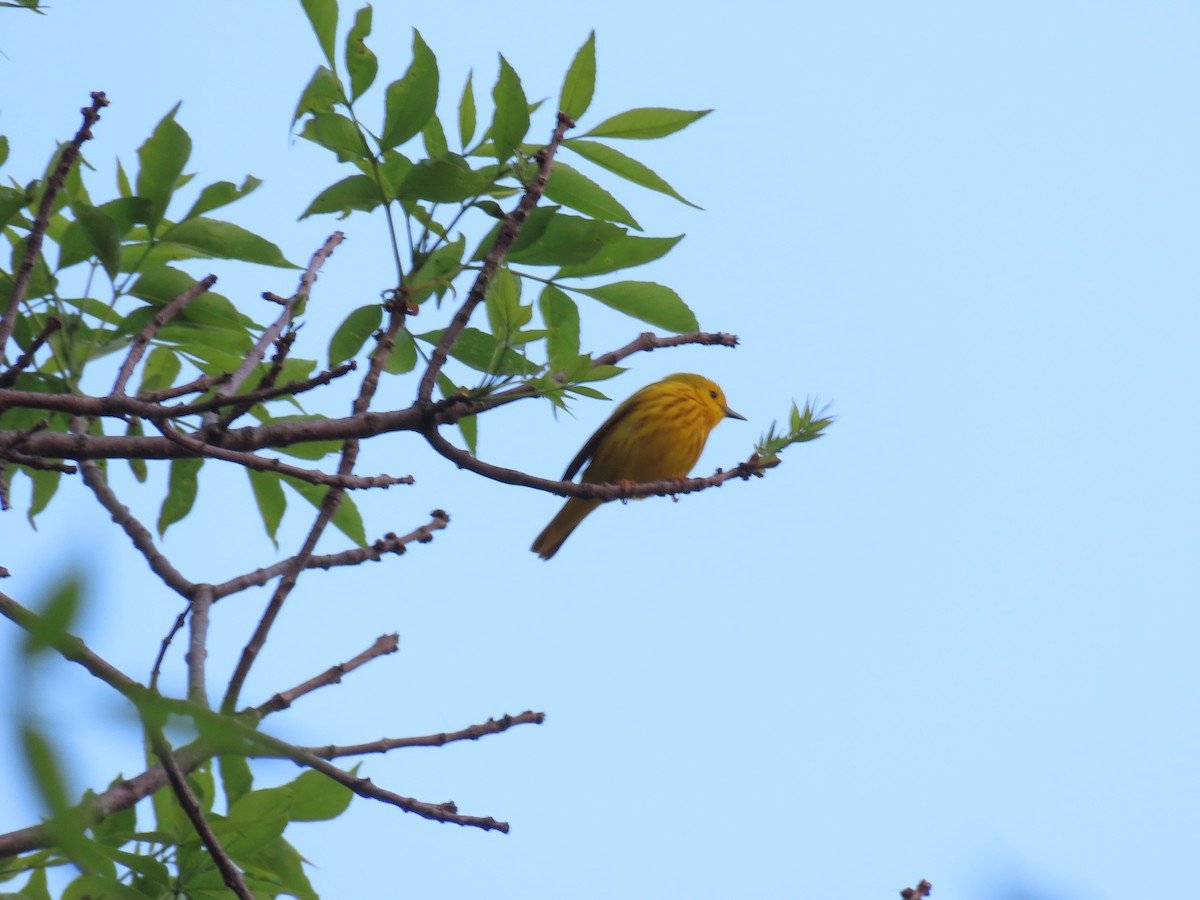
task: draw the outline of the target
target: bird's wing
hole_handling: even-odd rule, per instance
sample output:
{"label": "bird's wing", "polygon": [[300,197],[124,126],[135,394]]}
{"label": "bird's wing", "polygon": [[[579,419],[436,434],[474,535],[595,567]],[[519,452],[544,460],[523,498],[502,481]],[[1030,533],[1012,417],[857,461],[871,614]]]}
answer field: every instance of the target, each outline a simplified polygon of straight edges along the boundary
{"label": "bird's wing", "polygon": [[604,439],[612,433],[615,427],[625,419],[633,409],[636,401],[645,389],[637,392],[622,403],[589,439],[570,463],[564,473],[562,480],[567,481],[572,480],[586,462],[592,458]]}

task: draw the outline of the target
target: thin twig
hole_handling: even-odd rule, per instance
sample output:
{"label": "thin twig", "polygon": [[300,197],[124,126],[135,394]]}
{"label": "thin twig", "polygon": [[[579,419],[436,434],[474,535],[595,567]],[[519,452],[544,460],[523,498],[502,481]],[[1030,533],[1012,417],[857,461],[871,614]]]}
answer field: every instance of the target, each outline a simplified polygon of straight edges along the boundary
{"label": "thin twig", "polygon": [[129,351],[117,375],[111,394],[116,395],[124,394],[126,385],[128,381],[150,342],[161,328],[193,301],[206,292],[217,282],[217,275],[209,274],[173,299],[158,311],[133,340]]}
{"label": "thin twig", "polygon": [[429,803],[400,795],[377,786],[369,779],[356,776],[335,766],[304,748],[298,747],[255,731],[255,738],[271,751],[291,760],[299,765],[313,769],[350,789],[356,794],[365,798],[378,800],[431,820],[486,830],[509,831],[509,824],[492,818],[461,815],[453,801],[443,803]]}
{"label": "thin twig", "polygon": [[46,184],[37,215],[27,239],[26,250],[14,280],[7,309],[0,318],[0,358],[5,357],[5,348],[14,326],[17,311],[24,300],[37,258],[40,252],[54,202],[79,154],[83,143],[92,138],[91,127],[100,119],[100,112],[109,102],[103,92],[91,92],[92,106],[82,108],[83,121],[75,136],[62,151],[58,164]]}
{"label": "thin twig", "polygon": [[75,474],[77,470],[76,466],[69,464],[23,453],[13,450],[8,450],[4,455],[7,461],[22,465],[33,469],[58,472],[64,474]]}
{"label": "thin twig", "polygon": [[154,726],[147,728],[152,749],[161,762],[180,805],[212,858],[226,885],[242,900],[254,900],[254,896],[247,887],[241,873],[233,863],[205,818],[201,807],[173,756],[171,748],[160,728]]}
{"label": "thin twig", "polygon": [[286,709],[298,698],[328,685],[340,683],[342,676],[376,658],[396,652],[399,648],[399,634],[394,633],[380,636],[370,647],[347,662],[335,665],[318,675],[288,690],[276,693],[267,701],[250,711],[260,719],[272,713]]}
{"label": "thin twig", "polygon": [[736,335],[720,332],[716,333],[696,332],[667,336],[659,336],[649,332],[644,332],[628,344],[618,349],[595,357],[593,361],[593,367],[612,365],[637,352],[650,352],[657,349],[693,344],[730,347],[734,349],[739,343]]}
{"label": "thin twig", "polygon": [[[344,239],[344,234],[339,231],[333,233],[313,256],[308,267],[301,277],[297,292],[285,302],[283,311],[273,324],[265,330],[254,347],[218,393],[222,396],[234,395],[265,355],[267,349],[291,323],[296,305],[308,297],[319,270],[334,250]],[[211,413],[206,416],[205,425],[210,427],[218,418]]]}
{"label": "thin twig", "polygon": [[170,630],[160,643],[160,647],[151,671],[149,686],[152,691],[158,691],[157,683],[165,656],[175,636],[185,623],[191,607],[189,603],[177,616]]}
{"label": "thin twig", "polygon": [[290,465],[277,458],[270,458],[244,452],[228,450],[197,440],[178,431],[166,421],[153,421],[154,426],[168,439],[190,450],[192,455],[199,457],[208,457],[234,463],[253,470],[271,472],[292,477],[320,486],[334,486],[345,489],[387,488],[399,484],[410,485],[414,483],[413,476],[355,476],[330,474],[320,470],[306,469]]}
{"label": "thin twig", "polygon": [[[272,358],[270,367],[257,386],[257,391],[271,391],[275,386],[296,336],[296,331],[288,331],[275,341],[276,352]],[[217,421],[216,426],[217,430],[226,430],[231,423],[252,408],[255,402],[253,399],[241,398],[239,402],[235,404]]]}
{"label": "thin twig", "polygon": [[430,403],[437,376],[446,362],[451,348],[465,329],[474,310],[483,299],[493,276],[504,260],[530,212],[534,209],[542,196],[551,173],[554,157],[566,131],[576,125],[571,118],[561,111],[557,115],[556,126],[549,144],[538,155],[538,170],[521,199],[504,221],[465,300],[445,330],[433,352],[418,389],[418,403]]}
{"label": "thin twig", "polygon": [[[146,559],[151,569],[169,587],[190,601],[194,593],[195,585],[183,576],[157,548],[149,531],[119,500],[108,485],[98,465],[93,460],[83,460],[80,464],[83,480],[118,525],[123,528],[136,547]],[[86,422],[77,417],[72,423],[72,430],[77,436],[86,432]]]}
{"label": "thin twig", "polygon": [[51,316],[38,334],[33,339],[28,350],[20,355],[10,369],[0,374],[0,388],[5,388],[13,385],[22,371],[33,362],[37,352],[45,343],[48,338],[62,327],[62,320],[56,316]]}
{"label": "thin twig", "polygon": [[342,746],[332,745],[304,748],[315,756],[326,759],[388,752],[395,749],[414,747],[439,747],[452,742],[467,740],[477,740],[483,736],[500,733],[518,725],[527,724],[542,724],[545,720],[545,714],[541,712],[526,711],[515,716],[505,715],[498,719],[489,719],[485,723],[473,725],[455,732],[446,732],[418,737],[386,738],[362,744]]}
{"label": "thin twig", "polygon": [[[406,545],[412,542],[426,543],[432,540],[432,532],[445,528],[449,521],[449,515],[443,510],[433,510],[430,522],[403,536],[388,533],[368,547],[350,549],[333,554],[321,555],[310,555],[304,566],[305,569],[330,569],[335,567],[357,565],[366,561],[379,561],[386,554],[402,555],[406,550]],[[264,585],[272,579],[281,575],[297,562],[297,557],[291,557],[268,567],[264,567],[229,580],[214,587],[214,598],[218,599],[249,588]]]}
{"label": "thin twig", "polygon": [[216,386],[226,383],[233,374],[228,372],[217,375],[204,375],[186,384],[167,388],[156,391],[149,391],[139,392],[134,399],[142,402],[155,403],[192,393],[202,393]]}

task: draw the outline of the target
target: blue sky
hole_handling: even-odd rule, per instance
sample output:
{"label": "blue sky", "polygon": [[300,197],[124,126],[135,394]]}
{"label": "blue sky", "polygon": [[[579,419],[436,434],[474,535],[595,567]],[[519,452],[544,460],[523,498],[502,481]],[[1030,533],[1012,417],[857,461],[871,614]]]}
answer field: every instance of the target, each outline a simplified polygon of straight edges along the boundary
{"label": "blue sky", "polygon": [[[554,97],[576,47],[597,30],[598,95],[582,126],[635,106],[716,107],[716,113],[666,141],[628,147],[705,212],[609,181],[651,235],[689,235],[669,257],[636,275],[676,287],[708,329],[738,333],[739,350],[688,348],[645,355],[611,389],[618,398],[674,370],[710,374],[749,421],[721,424],[696,471],[735,464],[794,397],[832,399],[838,420],[823,440],[791,449],[766,479],[681,499],[603,507],[544,565],[527,548],[560,501],[462,474],[405,435],[370,442],[360,470],[415,474],[418,484],[359,499],[371,534],[408,530],[443,506],[452,526],[401,559],[301,582],[246,689],[260,700],[362,650],[381,632],[400,631],[402,651],[307,699],[272,723],[281,736],[310,744],[435,732],[534,707],[548,723],[466,745],[368,759],[363,771],[395,791],[511,821],[510,836],[462,831],[357,800],[336,827],[299,825],[290,836],[317,864],[312,881],[328,897],[425,890],[504,897],[888,897],[925,876],[941,897],[1115,898],[1180,896],[1189,888],[1200,824],[1197,628],[1198,455],[1200,127],[1194,114],[1200,10],[1192,3],[824,4],[691,5],[687,13],[616,0],[600,8],[377,4],[373,47],[382,58],[381,85],[404,72],[413,25],[438,55],[447,117],[470,67],[483,98],[504,53],[532,97]],[[320,54],[296,4],[63,3],[42,18],[9,11],[0,20],[0,129],[14,144],[3,176],[38,176],[55,142],[73,132],[89,89],[112,99],[89,150],[94,195],[112,188],[113,157],[129,161],[156,121],[179,99],[199,184],[255,174],[267,184],[228,214],[304,261],[337,223],[295,219],[319,189],[346,174],[322,151],[288,137],[292,109]],[[111,662],[144,675],[177,608],[78,484],[67,484],[32,534],[18,511],[3,520],[4,591],[28,602],[71,561],[94,579],[83,634]],[[240,474],[207,464],[198,509],[162,545],[189,577],[218,580],[275,560]],[[141,770],[138,738],[102,687],[66,667],[37,683],[47,707],[70,711],[78,789]],[[357,215],[320,280],[300,346],[323,361],[328,330],[393,278],[382,221]],[[554,477],[609,410],[593,402],[558,420],[531,402],[482,421],[480,455]],[[214,611],[213,681],[229,670],[266,597],[261,592],[225,602]],[[260,291],[292,292],[292,273],[214,265],[222,292],[262,318]],[[13,779],[13,745],[0,740],[1,829],[23,826],[37,816],[31,794]],[[600,310],[585,325],[585,347],[611,350],[643,329]],[[124,500],[153,520],[166,474],[143,487],[117,479]],[[380,392],[383,407],[408,405],[416,383],[393,379]],[[297,547],[307,522],[290,514],[280,544]],[[0,628],[1,659],[14,657],[14,630]],[[264,781],[295,776],[282,764],[265,770]],[[166,685],[184,684],[179,652]]]}

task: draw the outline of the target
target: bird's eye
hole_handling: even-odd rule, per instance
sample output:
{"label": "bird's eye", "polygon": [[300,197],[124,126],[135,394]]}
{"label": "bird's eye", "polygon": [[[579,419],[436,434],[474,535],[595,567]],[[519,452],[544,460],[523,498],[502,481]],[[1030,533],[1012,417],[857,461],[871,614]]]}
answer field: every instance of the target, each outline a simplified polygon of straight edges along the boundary
{"label": "bird's eye", "polygon": [[717,399],[717,392],[714,390],[710,390],[709,393],[711,398],[716,399]]}

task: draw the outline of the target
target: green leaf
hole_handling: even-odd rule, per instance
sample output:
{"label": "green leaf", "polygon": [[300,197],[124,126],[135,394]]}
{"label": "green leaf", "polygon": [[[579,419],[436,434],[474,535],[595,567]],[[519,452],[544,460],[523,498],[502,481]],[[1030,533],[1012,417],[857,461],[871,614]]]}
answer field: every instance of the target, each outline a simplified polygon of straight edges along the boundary
{"label": "green leaf", "polygon": [[[552,218],[561,207],[551,205],[536,206],[528,215],[516,239],[509,250],[508,258],[512,259],[514,253],[519,254],[537,242],[543,234]],[[474,262],[483,261],[493,247],[502,225],[502,221],[495,225],[479,244],[472,258]],[[507,216],[501,211],[497,218],[503,220]]]}
{"label": "green leaf", "polygon": [[[472,415],[459,418],[456,423],[469,451],[472,455],[477,455],[477,416]],[[438,385],[443,397],[448,398],[464,393],[443,371],[439,371],[437,378]]]}
{"label": "green leaf", "polygon": [[583,263],[593,258],[606,245],[623,239],[627,233],[625,229],[611,223],[559,213],[550,218],[541,236],[525,249],[514,248],[509,254],[509,260],[516,263],[544,266],[561,266]]}
{"label": "green leaf", "polygon": [[[492,335],[469,326],[464,329],[450,351],[450,356],[474,369],[488,374],[511,375],[529,375],[538,371],[538,367],[510,348],[505,347]],[[440,329],[414,337],[435,346],[444,332]]]}
{"label": "green leaf", "polygon": [[461,236],[455,241],[444,244],[424,261],[418,271],[409,278],[409,301],[418,304],[423,302],[436,290],[443,291],[462,270],[462,257],[465,247],[465,236]]}
{"label": "green leaf", "polygon": [[114,877],[95,875],[82,875],[69,883],[60,896],[60,900],[146,900],[146,895],[140,891],[119,881]]}
{"label": "green leaf", "polygon": [[278,267],[297,268],[294,264],[285,259],[277,245],[237,225],[220,220],[198,217],[183,222],[169,229],[163,236],[163,242],[190,248],[205,256],[226,259],[232,259]]}
{"label": "green leaf", "polygon": [[651,139],[660,138],[679,131],[713,111],[711,110],[690,111],[666,108],[638,108],[618,114],[604,121],[583,136],[634,139]]}
{"label": "green leaf", "polygon": [[[58,579],[38,608],[38,618],[27,630],[22,649],[24,654],[31,655],[53,647],[67,637],[72,624],[75,620],[82,601],[83,583],[78,575],[72,573]],[[64,794],[61,805],[57,805],[43,787],[43,793],[56,815],[68,806]],[[33,733],[33,739],[41,736]]]}
{"label": "green leaf", "polygon": [[582,263],[565,266],[556,273],[555,280],[562,278],[592,276],[639,266],[658,259],[665,255],[682,239],[683,235],[661,238],[649,238],[630,235],[626,235],[617,241],[604,245],[598,253],[590,259]]}
{"label": "green leaf", "polygon": [[355,123],[341,114],[330,112],[319,112],[313,114],[305,123],[300,135],[304,139],[309,140],[335,153],[340,161],[347,162],[360,161],[369,162],[372,155]]}
{"label": "green leaf", "polygon": [[371,335],[380,328],[382,317],[382,308],[377,304],[361,307],[351,312],[333,334],[329,347],[329,366],[333,367],[357,355]]}
{"label": "green leaf", "polygon": [[178,104],[159,122],[151,136],[138,149],[140,166],[137,178],[137,194],[151,203],[148,224],[152,235],[165,213],[173,193],[179,183],[191,151],[191,140],[187,133],[174,119]]}
{"label": "green leaf", "polygon": [[26,191],[8,187],[0,187],[0,228],[2,228],[28,204],[34,198]]}
{"label": "green leaf", "polygon": [[24,725],[21,729],[22,747],[27,765],[33,777],[34,783],[46,804],[57,817],[69,809],[69,795],[58,756],[50,742],[38,731],[29,725]]}
{"label": "green leaf", "polygon": [[336,68],[334,53],[335,41],[338,19],[338,11],[337,0],[301,0],[306,16],[309,20],[323,52],[331,68]]}
{"label": "green leaf", "polygon": [[186,517],[193,507],[198,491],[198,473],[203,464],[203,459],[172,459],[169,470],[168,492],[162,504],[157,524],[157,528],[160,538],[164,536],[166,531],[170,526]]}
{"label": "green leaf", "polygon": [[642,230],[629,211],[610,194],[591,179],[564,163],[556,160],[545,188],[545,196],[555,202],[595,218],[624,224]]}
{"label": "green leaf", "polygon": [[293,124],[306,114],[331,113],[336,105],[347,103],[343,87],[335,74],[328,68],[320,65],[315,71],[299,100],[292,120]]}
{"label": "green leaf", "polygon": [[289,819],[293,821],[323,821],[336,818],[347,809],[354,795],[349,788],[316,771],[309,770],[304,772],[286,786],[291,790],[293,799]]}
{"label": "green leaf", "polygon": [[563,371],[579,355],[580,343],[580,323],[577,305],[566,293],[551,285],[546,285],[539,296],[539,310],[548,331],[547,340],[547,351],[550,371],[555,373]]}
{"label": "green leaf", "polygon": [[133,196],[132,188],[126,172],[119,158],[117,160],[117,169],[116,176],[119,195],[122,198],[129,198]]}
{"label": "green leaf", "polygon": [[473,71],[471,71],[465,84],[458,110],[458,122],[461,146],[464,151],[474,135],[476,127],[476,107],[473,90]]}
{"label": "green leaf", "polygon": [[384,364],[384,371],[390,374],[397,375],[404,374],[414,369],[417,361],[417,350],[412,334],[405,329],[401,329],[397,334],[393,348]]}
{"label": "green leaf", "polygon": [[510,157],[528,132],[530,121],[528,103],[518,75],[501,54],[500,59],[500,74],[492,92],[495,108],[490,133],[495,146],[495,153],[498,160],[503,163]]}
{"label": "green leaf", "polygon": [[276,534],[287,505],[286,496],[281,487],[278,473],[253,470],[246,469],[265,530],[277,548]]}
{"label": "green leaf", "polygon": [[583,115],[590,106],[594,91],[596,72],[595,31],[593,30],[586,41],[578,51],[567,73],[562,87],[559,104],[559,110],[576,120]]}
{"label": "green leaf", "polygon": [[141,385],[138,392],[162,390],[173,385],[181,369],[181,363],[175,351],[163,346],[155,346],[147,356],[143,364],[143,371]]}
{"label": "green leaf", "polygon": [[508,268],[500,268],[495,273],[487,289],[485,296],[486,310],[492,334],[507,344],[510,334],[522,324],[518,321],[520,313],[520,283]]}
{"label": "green leaf", "polygon": [[379,187],[374,179],[366,175],[360,174],[350,176],[328,187],[317,196],[299,218],[302,219],[319,214],[340,213],[344,219],[353,210],[370,211],[383,203]]}
{"label": "green leaf", "polygon": [[422,132],[423,140],[427,156],[431,158],[440,157],[448,153],[448,145],[443,127],[438,117],[435,113],[425,125]]}
{"label": "green leaf", "polygon": [[94,207],[82,206],[76,212],[77,218],[96,256],[111,280],[115,280],[120,270],[121,250],[121,236],[117,223],[102,211]]}
{"label": "green leaf", "polygon": [[[363,522],[355,504],[350,496],[346,493],[331,520],[332,524],[358,545],[363,548],[367,544]],[[311,484],[283,474],[282,480],[313,506],[319,508],[328,488]]]}
{"label": "green leaf", "polygon": [[30,525],[36,528],[35,519],[46,507],[57,491],[61,480],[61,472],[36,469],[22,469],[33,483],[33,487],[30,505],[27,514],[27,519]]}
{"label": "green leaf", "polygon": [[420,132],[435,111],[439,87],[439,76],[436,57],[426,44],[418,31],[413,29],[413,61],[403,77],[389,85],[386,92],[384,129],[380,141],[383,148],[393,148],[402,144]]}
{"label": "green leaf", "polygon": [[[148,468],[145,459],[130,456],[127,460],[130,468],[136,480],[140,483],[145,483],[148,477]],[[141,420],[135,417],[130,417],[126,432],[126,437],[144,437],[144,432]]]}
{"label": "green leaf", "polygon": [[397,198],[403,200],[426,200],[439,203],[457,203],[480,194],[488,184],[487,179],[480,173],[471,169],[464,157],[449,153],[439,158],[422,160],[410,169],[397,189]]}
{"label": "green leaf", "polygon": [[668,195],[693,208],[701,208],[678,193],[671,185],[642,163],[607,145],[596,142],[577,139],[563,141],[563,145],[589,161],[610,171],[627,180],[646,188]]}
{"label": "green leaf", "polygon": [[352,99],[356,99],[368,89],[374,81],[378,70],[378,62],[376,56],[365,44],[365,39],[372,31],[372,7],[368,4],[358,11],[352,28],[347,36],[345,52],[346,66],[350,76]]}
{"label": "green leaf", "polygon": [[187,214],[184,218],[190,219],[212,210],[232,203],[246,196],[262,184],[261,179],[247,175],[240,188],[228,181],[223,181],[211,184],[205,187]]}
{"label": "green leaf", "polygon": [[6,161],[9,155],[9,142],[6,136],[0,135],[0,166],[2,166]]}
{"label": "green leaf", "polygon": [[292,803],[292,792],[286,786],[252,791],[244,795],[230,807],[227,817],[223,820],[215,818],[210,824],[226,850],[234,859],[238,859],[280,837],[287,826],[289,813]]}
{"label": "green leaf", "polygon": [[575,290],[601,302],[610,307],[637,319],[667,330],[680,333],[698,330],[699,326],[694,314],[674,290],[654,282],[623,281],[595,288]]}

